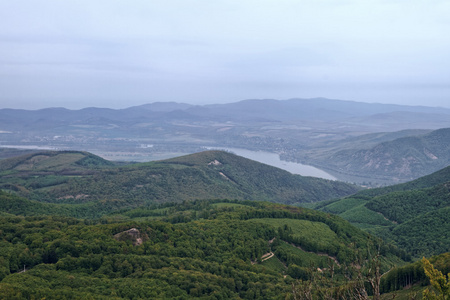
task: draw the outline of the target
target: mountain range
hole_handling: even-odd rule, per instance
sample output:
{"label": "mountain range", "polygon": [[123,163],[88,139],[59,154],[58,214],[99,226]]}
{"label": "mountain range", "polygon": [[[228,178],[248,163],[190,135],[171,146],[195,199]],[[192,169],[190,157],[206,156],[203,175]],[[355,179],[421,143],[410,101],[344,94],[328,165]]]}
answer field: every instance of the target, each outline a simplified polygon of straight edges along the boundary
{"label": "mountain range", "polygon": [[[88,151],[109,159],[133,161],[145,161],[161,159],[202,151],[206,147],[241,148],[278,153],[282,159],[299,162],[326,169],[340,180],[377,185],[404,182],[433,172],[449,164],[445,155],[437,155],[434,147],[447,149],[449,140],[442,131],[440,140],[430,146],[431,140],[422,136],[434,130],[450,127],[450,109],[428,107],[365,103],[321,98],[309,99],[271,100],[248,100],[225,104],[193,105],[181,103],[153,103],[118,110],[103,108],[87,108],[79,110],[70,110],[62,108],[52,108],[37,110],[0,109],[0,147],[21,147]],[[388,152],[392,149],[409,149],[413,145],[414,151],[405,150]]]}
{"label": "mountain range", "polygon": [[[362,190],[356,186],[345,183],[297,175],[222,151],[207,151],[149,163],[124,163],[112,162],[87,152],[77,151],[37,151],[0,160],[0,298],[94,298],[98,299],[183,298],[286,299],[309,291],[319,298],[364,295],[375,293],[368,285],[382,275],[378,285],[382,292],[397,291],[414,284],[422,291],[427,279],[421,263],[406,264],[413,257],[441,254],[431,259],[441,271],[449,271],[449,231],[450,167],[410,182],[382,188]],[[297,205],[312,205],[321,211],[304,208]]]}
{"label": "mountain range", "polygon": [[381,237],[407,250],[415,256],[435,254],[449,251],[450,240],[449,231],[450,167],[407,183],[375,189],[362,190],[356,186],[341,182],[297,175],[223,151],[207,151],[160,161],[146,163],[120,164],[108,161],[87,152],[71,151],[43,151],[0,160],[0,189],[14,193],[15,197],[3,197],[0,207],[3,214],[28,215],[54,214],[74,217],[95,218],[129,209],[137,209],[159,204],[187,201],[217,199],[267,201],[286,204],[308,206],[338,215],[361,228]]}
{"label": "mountain range", "polygon": [[384,133],[370,134],[341,141],[323,151],[312,151],[308,156],[310,160],[337,177],[344,178],[350,181],[356,181],[360,183],[371,180],[390,183],[406,182],[432,173],[450,165],[450,127],[431,131],[410,130],[391,133]]}
{"label": "mountain range", "polygon": [[[366,128],[375,127],[372,131],[388,131],[417,128],[422,129],[435,129],[450,126],[448,118],[450,114],[450,109],[419,106],[410,106],[386,104],[365,103],[321,98],[307,99],[273,100],[269,99],[261,100],[244,100],[236,103],[220,104],[194,105],[172,102],[158,102],[122,109],[94,108],[88,108],[77,110],[70,110],[63,108],[51,108],[36,110],[0,109],[0,127],[2,131],[19,130],[33,126],[36,130],[53,128],[61,126],[92,125],[109,127],[114,126],[133,128],[144,126],[143,122],[166,121],[189,121],[204,122],[210,121],[223,122],[252,123],[266,122],[273,123],[310,122],[339,122],[348,126],[358,126]],[[423,122],[427,123],[421,126]]]}

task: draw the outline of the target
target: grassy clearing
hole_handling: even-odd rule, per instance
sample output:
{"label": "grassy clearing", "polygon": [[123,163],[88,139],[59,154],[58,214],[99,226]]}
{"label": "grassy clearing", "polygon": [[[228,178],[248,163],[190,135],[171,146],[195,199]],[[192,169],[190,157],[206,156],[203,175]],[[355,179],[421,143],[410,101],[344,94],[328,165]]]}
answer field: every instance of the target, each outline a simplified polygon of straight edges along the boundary
{"label": "grassy clearing", "polygon": [[85,155],[81,153],[62,153],[64,154],[54,156],[49,159],[44,159],[39,161],[35,164],[33,168],[38,169],[42,169],[57,168],[62,166],[66,166],[76,162],[85,157]]}
{"label": "grassy clearing", "polygon": [[214,203],[210,205],[215,208],[234,207],[249,207],[246,205],[235,203]]}
{"label": "grassy clearing", "polygon": [[360,205],[346,211],[339,215],[350,222],[359,224],[382,225],[390,226],[393,223],[385,219],[382,215],[371,210],[364,206],[364,204]]}
{"label": "grassy clearing", "polygon": [[261,266],[265,267],[272,270],[276,271],[280,273],[284,273],[287,269],[287,267],[275,256],[261,263]]}
{"label": "grassy clearing", "polygon": [[351,209],[355,207],[358,207],[367,203],[367,201],[361,199],[351,198],[345,198],[328,205],[324,208],[324,211],[336,214],[340,214]]}
{"label": "grassy clearing", "polygon": [[[276,248],[285,254],[292,259],[288,259],[288,263],[294,263],[299,266],[307,268],[313,266],[322,268],[327,266],[329,258],[327,256],[323,256],[316,254],[304,251],[296,247],[286,243],[287,242],[281,242],[283,243]],[[289,260],[294,260],[290,262]]]}
{"label": "grassy clearing", "polygon": [[39,192],[49,192],[53,191],[53,190],[58,188],[62,188],[68,185],[65,183],[61,183],[63,184],[59,184],[50,186],[48,186],[36,189],[35,190]]}
{"label": "grassy clearing", "polygon": [[317,237],[320,236],[320,243],[328,244],[332,244],[336,241],[337,237],[336,233],[331,230],[326,224],[319,222],[314,222],[306,220],[288,219],[265,218],[261,219],[252,219],[247,222],[256,222],[264,224],[269,224],[276,228],[282,227],[286,225],[292,229],[293,236],[310,240],[317,240]]}

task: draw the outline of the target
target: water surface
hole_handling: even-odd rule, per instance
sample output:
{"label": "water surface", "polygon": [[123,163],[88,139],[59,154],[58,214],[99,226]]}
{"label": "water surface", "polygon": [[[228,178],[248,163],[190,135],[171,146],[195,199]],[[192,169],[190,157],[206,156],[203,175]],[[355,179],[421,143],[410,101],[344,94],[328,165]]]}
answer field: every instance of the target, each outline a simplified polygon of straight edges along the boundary
{"label": "water surface", "polygon": [[282,161],[278,154],[262,151],[254,151],[245,149],[237,148],[229,148],[211,147],[210,149],[215,149],[228,151],[240,156],[250,159],[288,171],[293,174],[298,174],[304,176],[309,176],[327,179],[333,180],[337,180],[335,177],[329,174],[324,171],[312,166],[302,164],[293,162]]}

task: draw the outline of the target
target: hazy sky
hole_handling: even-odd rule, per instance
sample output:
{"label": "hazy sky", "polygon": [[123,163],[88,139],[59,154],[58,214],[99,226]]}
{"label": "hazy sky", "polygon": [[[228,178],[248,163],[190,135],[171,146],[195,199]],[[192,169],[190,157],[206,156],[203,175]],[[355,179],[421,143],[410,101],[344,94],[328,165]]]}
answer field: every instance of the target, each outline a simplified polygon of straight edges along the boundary
{"label": "hazy sky", "polygon": [[369,102],[450,107],[450,0],[424,0],[295,0],[14,0],[0,0],[0,108],[8,107],[33,109],[52,106],[75,108],[91,106],[119,108],[159,101],[173,101],[199,104],[233,102],[245,99],[266,98],[281,99],[322,97]]}

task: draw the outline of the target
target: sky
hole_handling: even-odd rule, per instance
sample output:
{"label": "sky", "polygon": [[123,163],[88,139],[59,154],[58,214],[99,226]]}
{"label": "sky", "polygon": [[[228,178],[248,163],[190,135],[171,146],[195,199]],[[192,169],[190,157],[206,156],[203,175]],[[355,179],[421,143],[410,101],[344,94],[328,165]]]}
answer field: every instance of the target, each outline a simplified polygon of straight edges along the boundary
{"label": "sky", "polygon": [[0,0],[0,108],[37,109],[47,107],[64,107],[74,109],[94,106],[99,107],[122,108],[148,103],[171,101],[198,104],[235,102],[246,99],[281,99],[322,97],[363,102],[450,107],[450,1],[444,0],[162,0]]}

